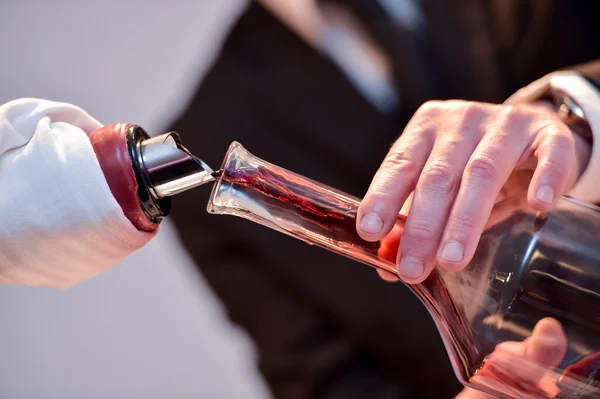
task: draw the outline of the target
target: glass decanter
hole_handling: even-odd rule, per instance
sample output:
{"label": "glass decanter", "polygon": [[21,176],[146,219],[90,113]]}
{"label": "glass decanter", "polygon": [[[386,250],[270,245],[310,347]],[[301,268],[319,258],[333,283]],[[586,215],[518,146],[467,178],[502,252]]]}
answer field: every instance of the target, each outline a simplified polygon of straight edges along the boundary
{"label": "glass decanter", "polygon": [[[448,272],[437,268],[423,283],[409,286],[431,313],[442,338],[457,377],[464,385],[501,398],[600,398],[600,209],[565,197],[560,199],[555,210],[548,214],[538,214],[528,209],[525,196],[506,200],[497,204],[482,236],[473,260],[462,272]],[[385,239],[375,243],[362,240],[356,232],[356,217],[359,199],[257,158],[235,141],[229,148],[220,171],[215,174],[216,178],[207,209],[210,213],[239,216],[390,273],[396,273],[395,259],[405,220],[400,215],[396,227]],[[538,356],[532,359],[522,349],[526,341],[529,347],[537,345]],[[546,330],[546,334],[537,339],[533,328]]]}

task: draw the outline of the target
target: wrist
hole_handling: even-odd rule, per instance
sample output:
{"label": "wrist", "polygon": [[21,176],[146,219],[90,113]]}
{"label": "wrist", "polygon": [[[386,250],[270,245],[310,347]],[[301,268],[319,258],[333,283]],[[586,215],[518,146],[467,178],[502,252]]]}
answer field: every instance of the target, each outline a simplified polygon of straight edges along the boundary
{"label": "wrist", "polygon": [[575,153],[577,164],[577,169],[576,174],[578,180],[587,168],[591,157],[593,142],[593,132],[582,110],[574,100],[560,91],[552,91],[532,103],[532,105],[548,114],[552,117],[563,123],[571,132],[574,139]]}
{"label": "wrist", "polygon": [[569,127],[572,132],[587,142],[591,145],[593,142],[593,132],[584,112],[574,99],[561,90],[552,90],[548,95],[548,101],[552,103],[555,111],[563,123]]}
{"label": "wrist", "polygon": [[555,117],[571,129],[575,141],[580,175],[574,187],[565,194],[581,201],[592,203],[600,203],[600,142],[600,92],[597,87],[577,72],[569,71],[561,71],[549,74],[543,77],[518,91],[505,101],[505,104],[516,105],[533,104],[540,101],[551,102]]}

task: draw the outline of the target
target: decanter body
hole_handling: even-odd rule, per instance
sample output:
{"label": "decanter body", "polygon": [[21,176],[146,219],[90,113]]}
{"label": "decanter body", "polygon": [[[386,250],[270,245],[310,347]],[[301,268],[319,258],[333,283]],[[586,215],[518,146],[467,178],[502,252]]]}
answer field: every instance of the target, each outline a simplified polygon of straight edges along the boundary
{"label": "decanter body", "polygon": [[[425,282],[410,287],[428,309],[438,328],[458,379],[465,385],[504,398],[600,398],[600,213],[598,208],[562,197],[553,213],[539,215],[529,210],[524,197],[508,199],[497,204],[483,234],[474,258],[467,268],[457,273],[436,269]],[[376,243],[363,241],[356,232],[356,214],[360,200],[334,189],[264,161],[252,155],[238,143],[233,143],[225,158],[221,173],[214,185],[208,207],[209,213],[239,216],[385,271],[395,273],[395,261],[404,223],[402,215],[388,237]],[[530,339],[537,324],[545,318],[551,318],[562,329],[544,343],[545,359],[531,359],[512,351],[511,345]]]}

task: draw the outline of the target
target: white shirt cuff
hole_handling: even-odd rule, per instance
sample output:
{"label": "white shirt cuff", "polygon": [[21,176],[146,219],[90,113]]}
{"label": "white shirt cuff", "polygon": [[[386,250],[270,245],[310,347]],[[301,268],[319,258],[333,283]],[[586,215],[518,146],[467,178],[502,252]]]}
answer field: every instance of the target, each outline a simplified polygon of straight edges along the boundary
{"label": "white shirt cuff", "polygon": [[562,71],[549,74],[521,89],[506,100],[505,104],[512,104],[524,102],[530,102],[538,99],[553,90],[560,90],[571,98],[582,110],[593,134],[593,142],[591,156],[587,167],[571,191],[566,194],[572,197],[590,203],[600,203],[600,91],[580,74],[573,71]]}

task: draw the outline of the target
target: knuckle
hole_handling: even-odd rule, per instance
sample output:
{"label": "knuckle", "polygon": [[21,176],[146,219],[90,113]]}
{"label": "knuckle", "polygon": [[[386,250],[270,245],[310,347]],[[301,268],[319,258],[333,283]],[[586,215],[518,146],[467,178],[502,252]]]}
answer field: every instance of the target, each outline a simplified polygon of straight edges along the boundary
{"label": "knuckle", "polygon": [[464,146],[465,140],[467,136],[465,132],[459,131],[447,136],[442,138],[444,147],[444,156],[450,158],[455,151],[459,151]]}
{"label": "knuckle", "polygon": [[468,174],[472,179],[482,183],[493,181],[497,179],[499,175],[497,162],[490,156],[484,154],[480,154],[473,158],[470,162],[467,168]]}
{"label": "knuckle", "polygon": [[447,163],[438,162],[430,164],[426,167],[421,176],[421,180],[422,188],[435,191],[441,191],[445,193],[449,193],[453,191],[456,185],[456,174],[450,166]]}
{"label": "knuckle", "polygon": [[455,231],[459,231],[466,232],[471,230],[476,227],[476,221],[474,213],[468,210],[461,210],[452,214],[450,218],[450,223]]}
{"label": "knuckle", "polygon": [[565,134],[559,130],[554,131],[549,137],[549,145],[554,148],[560,150],[565,150],[570,151],[574,150],[575,145],[573,136],[570,134]]}
{"label": "knuckle", "polygon": [[424,103],[418,108],[417,112],[425,112],[432,109],[438,108],[441,102],[438,100],[432,100]]}
{"label": "knuckle", "polygon": [[575,146],[573,137],[569,134],[565,134],[558,130],[556,132],[551,134],[548,138],[540,156],[540,167],[549,170],[556,178],[567,178],[570,172],[570,168],[575,158]]}
{"label": "knuckle", "polygon": [[515,122],[531,118],[533,112],[519,105],[499,105],[501,112],[507,121]]}
{"label": "knuckle", "polygon": [[428,242],[434,240],[436,237],[436,233],[431,223],[425,220],[414,220],[416,221],[411,221],[410,225],[405,229],[404,235],[410,240],[421,242]]}
{"label": "knuckle", "polygon": [[421,116],[413,118],[408,124],[405,129],[402,135],[406,138],[413,144],[421,143],[431,138],[435,137],[436,128],[434,123],[431,122],[435,120],[434,114],[429,116]]}
{"label": "knuckle", "polygon": [[540,166],[545,169],[549,171],[552,175],[554,179],[562,180],[567,179],[570,173],[569,167],[565,162],[561,162],[555,159],[547,158],[541,162]]}
{"label": "knuckle", "polygon": [[505,132],[516,134],[523,136],[519,127],[521,125],[526,122],[528,116],[528,112],[520,107],[515,105],[508,105],[506,106],[500,106],[502,107],[499,112],[499,118],[501,122],[502,130]]}
{"label": "knuckle", "polygon": [[395,151],[387,156],[383,163],[382,168],[390,173],[396,175],[400,174],[405,181],[411,184],[415,182],[417,178],[417,173],[418,173],[416,164],[410,155],[405,151]]}
{"label": "knuckle", "polygon": [[429,118],[439,114],[440,110],[445,107],[445,102],[438,100],[432,100],[424,103],[419,107],[415,113],[416,116]]}
{"label": "knuckle", "polygon": [[463,109],[462,111],[464,120],[471,121],[479,119],[486,111],[487,106],[483,104],[476,102],[464,102],[462,105]]}

